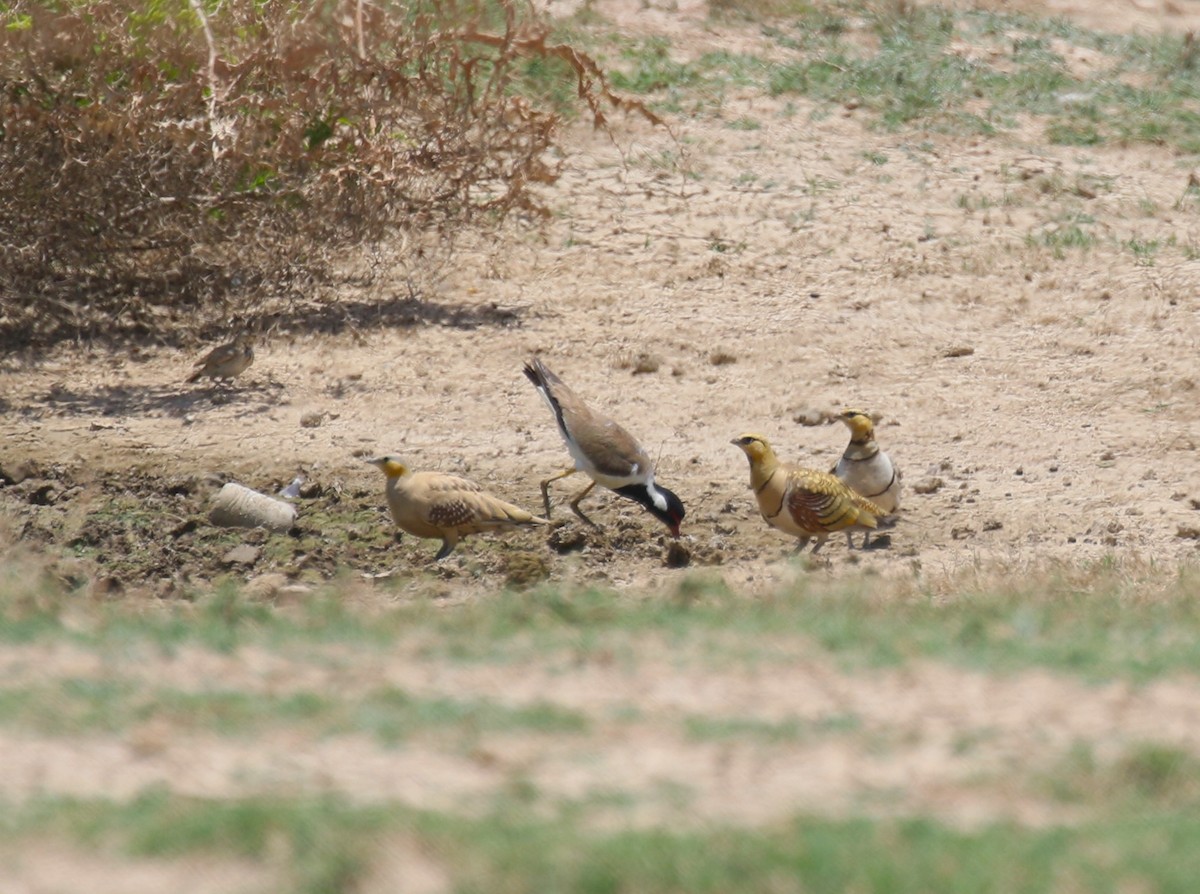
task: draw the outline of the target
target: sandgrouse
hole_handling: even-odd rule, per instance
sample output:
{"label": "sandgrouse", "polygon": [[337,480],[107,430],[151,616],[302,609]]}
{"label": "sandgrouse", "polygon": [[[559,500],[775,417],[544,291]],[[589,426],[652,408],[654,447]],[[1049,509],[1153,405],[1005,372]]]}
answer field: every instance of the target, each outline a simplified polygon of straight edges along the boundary
{"label": "sandgrouse", "polygon": [[191,384],[206,376],[215,379],[232,379],[246,370],[254,361],[254,334],[250,332],[243,332],[232,341],[221,345],[213,349],[202,359],[195,364],[195,370],[186,381]]}
{"label": "sandgrouse", "polygon": [[881,508],[853,491],[832,474],[781,463],[765,438],[756,434],[744,434],[730,442],[743,450],[749,460],[751,489],[755,492],[760,511],[767,523],[800,539],[796,551],[802,550],[811,538],[817,538],[811,552],[816,553],[832,533],[840,531],[869,530],[876,527],[878,517],[884,514]]}
{"label": "sandgrouse", "polygon": [[440,561],[451,553],[461,538],[474,533],[509,529],[519,526],[548,524],[545,520],[487,493],[477,484],[461,477],[430,471],[414,472],[397,456],[386,455],[366,460],[382,470],[387,477],[386,497],[392,518],[399,530],[420,537],[442,539],[442,546],[435,558]]}
{"label": "sandgrouse", "polygon": [[[887,513],[893,513],[900,507],[901,474],[887,453],[880,449],[875,439],[872,419],[866,412],[855,409],[847,409],[837,416],[850,430],[850,441],[841,458],[831,470],[839,479]],[[869,534],[864,532],[863,547],[867,546]],[[852,546],[851,535],[847,532],[848,543]]]}
{"label": "sandgrouse", "polygon": [[575,463],[571,468],[540,482],[546,516],[550,515],[549,484],[582,470],[593,480],[572,499],[569,505],[575,514],[588,525],[598,527],[582,511],[579,505],[597,483],[643,506],[667,526],[673,537],[680,537],[680,524],[685,514],[683,503],[673,492],[655,483],[653,464],[648,454],[630,433],[613,420],[592,410],[556,375],[540,359],[534,358],[525,365],[524,372],[552,410],[560,433]]}

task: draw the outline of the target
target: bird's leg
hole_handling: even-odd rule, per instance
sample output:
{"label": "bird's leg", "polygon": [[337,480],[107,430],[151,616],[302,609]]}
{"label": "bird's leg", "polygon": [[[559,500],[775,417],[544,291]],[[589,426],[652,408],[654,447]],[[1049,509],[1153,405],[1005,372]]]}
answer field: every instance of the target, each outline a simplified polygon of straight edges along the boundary
{"label": "bird's leg", "polygon": [[452,530],[443,535],[443,544],[441,548],[435,556],[435,561],[440,561],[449,556],[456,546],[459,538],[457,531]]}
{"label": "bird's leg", "polygon": [[828,535],[824,536],[819,536],[811,551],[810,550],[810,555],[815,555],[820,549],[823,545],[826,540]]}
{"label": "bird's leg", "polygon": [[569,505],[575,514],[583,521],[590,526],[598,530],[601,528],[584,514],[579,506],[580,502],[588,495],[595,485],[594,479],[578,494],[571,500]]}
{"label": "bird's leg", "polygon": [[[852,536],[849,530],[846,531],[847,542],[847,546],[848,550],[853,550],[854,548]],[[863,548],[865,549],[867,535],[864,534]]]}
{"label": "bird's leg", "polygon": [[797,544],[792,554],[800,554],[807,545],[810,539],[809,537],[801,537],[797,539]]}
{"label": "bird's leg", "polygon": [[549,485],[553,482],[569,476],[573,474],[577,471],[575,467],[572,467],[539,483],[544,502],[545,518],[550,519],[551,507],[549,493]]}

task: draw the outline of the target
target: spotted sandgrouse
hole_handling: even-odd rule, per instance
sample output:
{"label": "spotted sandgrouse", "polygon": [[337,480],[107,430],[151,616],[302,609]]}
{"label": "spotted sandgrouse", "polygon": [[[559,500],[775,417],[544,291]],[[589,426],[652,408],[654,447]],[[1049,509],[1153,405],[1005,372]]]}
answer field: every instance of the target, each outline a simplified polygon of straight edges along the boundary
{"label": "spotted sandgrouse", "polygon": [[485,492],[478,484],[464,478],[436,472],[414,472],[396,455],[384,455],[366,461],[381,469],[387,477],[386,496],[393,522],[401,531],[420,537],[442,539],[442,546],[435,558],[440,561],[451,553],[461,538],[474,533],[509,529],[519,526],[548,524],[545,520]]}

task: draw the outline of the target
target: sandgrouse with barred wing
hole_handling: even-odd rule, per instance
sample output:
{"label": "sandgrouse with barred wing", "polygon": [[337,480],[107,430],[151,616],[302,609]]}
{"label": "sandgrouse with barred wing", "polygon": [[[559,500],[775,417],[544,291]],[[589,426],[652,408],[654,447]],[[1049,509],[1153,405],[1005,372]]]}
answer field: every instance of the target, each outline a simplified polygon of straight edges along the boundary
{"label": "sandgrouse with barred wing", "polygon": [[655,483],[653,464],[648,454],[632,435],[613,420],[591,409],[556,375],[537,357],[525,364],[524,371],[553,412],[561,436],[575,462],[574,466],[540,483],[547,519],[550,514],[549,484],[583,470],[592,480],[569,504],[574,513],[587,524],[597,527],[581,510],[579,504],[598,483],[621,496],[639,503],[666,525],[674,538],[680,537],[680,525],[685,513],[683,503],[673,492]]}
{"label": "sandgrouse with barred wing", "polygon": [[393,521],[400,530],[418,537],[442,539],[442,546],[435,558],[440,561],[452,552],[461,538],[473,533],[506,530],[516,527],[547,524],[546,520],[491,495],[474,482],[457,476],[430,471],[414,472],[396,455],[384,455],[366,461],[381,469],[387,477],[386,497]]}
{"label": "sandgrouse with barred wing", "polygon": [[[842,456],[831,470],[833,474],[859,494],[865,497],[887,513],[894,513],[900,506],[901,478],[899,470],[886,452],[880,449],[875,439],[874,426],[870,415],[861,410],[847,409],[837,416],[850,430],[850,441]],[[867,546],[869,534],[864,532],[863,547]],[[848,544],[853,545],[847,532]]]}
{"label": "sandgrouse with barred wing", "polygon": [[834,475],[816,470],[781,463],[765,438],[756,434],[745,434],[730,442],[746,453],[750,466],[750,484],[755,493],[761,514],[768,524],[799,539],[797,550],[802,550],[813,537],[817,538],[811,552],[816,553],[831,534],[841,531],[870,530],[877,526],[877,518],[885,514],[881,508],[852,490]]}

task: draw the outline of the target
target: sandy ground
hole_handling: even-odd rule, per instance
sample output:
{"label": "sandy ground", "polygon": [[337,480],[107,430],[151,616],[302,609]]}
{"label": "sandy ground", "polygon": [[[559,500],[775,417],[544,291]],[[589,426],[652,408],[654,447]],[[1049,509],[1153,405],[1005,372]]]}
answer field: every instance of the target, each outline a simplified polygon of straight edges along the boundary
{"label": "sandy ground", "polygon": [[[556,215],[543,226],[515,221],[499,237],[463,244],[440,288],[412,307],[412,326],[264,340],[252,369],[229,390],[181,385],[195,357],[149,348],[131,359],[64,349],[32,367],[7,363],[0,371],[0,466],[30,461],[70,471],[85,506],[96,478],[135,469],[166,477],[217,472],[266,490],[299,474],[383,509],[382,479],[361,456],[400,451],[418,466],[466,475],[527,508],[539,507],[538,482],[568,464],[550,414],[520,370],[537,353],[577,391],[631,429],[657,459],[658,477],[686,502],[685,541],[697,564],[718,563],[728,583],[752,593],[797,573],[786,538],[766,528],[755,512],[743,456],[728,441],[748,429],[767,435],[785,458],[826,469],[845,447],[845,429],[822,420],[846,405],[879,413],[878,437],[905,472],[904,512],[887,548],[853,553],[834,538],[814,574],[862,569],[936,580],[976,566],[1026,570],[1116,557],[1172,567],[1198,558],[1200,518],[1200,265],[1184,253],[1200,248],[1200,219],[1187,189],[1193,163],[1156,146],[1049,147],[1037,125],[989,140],[876,131],[857,109],[812,119],[804,102],[749,93],[728,97],[720,113],[674,120],[673,135],[631,119],[612,138],[579,127],[565,139],[564,177],[545,194]],[[680,741],[634,726],[582,763],[572,743],[505,742],[484,762],[413,750],[378,755],[360,743],[306,743],[283,769],[269,764],[272,743],[229,744],[168,736],[146,757],[112,741],[0,741],[5,794],[20,797],[39,785],[76,794],[124,793],[170,778],[185,790],[224,796],[244,778],[362,791],[364,778],[394,780],[381,794],[439,807],[410,786],[415,767],[446,800],[494,786],[506,766],[537,767],[538,782],[568,795],[624,766],[646,774],[634,787],[681,772],[699,789],[698,804],[766,820],[814,805],[851,804],[863,789],[905,788],[904,809],[934,809],[964,820],[1010,815],[1032,822],[1063,819],[1038,805],[956,799],[957,780],[1001,769],[1038,746],[1055,755],[1080,738],[1113,744],[1163,734],[1176,746],[1200,751],[1194,685],[1169,683],[1137,695],[1050,679],[987,680],[928,666],[857,681],[816,665],[787,668],[779,679],[679,678],[650,664],[639,681],[544,676],[516,667],[509,681],[578,708],[589,692],[624,692],[646,709],[707,712],[742,704],[819,718],[836,702],[887,725],[906,746],[881,758],[824,738],[778,755]],[[596,495],[589,513],[609,529],[636,533],[645,548],[546,552],[551,580],[599,579],[621,588],[669,585],[682,572],[666,566],[666,532],[633,504]],[[709,23],[700,5],[597,3],[623,29],[666,33],[679,53],[759,46],[755,28]],[[1200,27],[1198,3],[1100,1],[989,4],[1059,14],[1108,30]],[[1097,245],[1060,256],[1028,239],[1080,212],[1091,216]],[[480,541],[468,540],[440,573],[450,588],[494,588],[500,579],[472,559]],[[436,544],[404,540],[392,564],[427,566]],[[443,666],[435,690],[488,693],[497,681],[457,679]],[[968,729],[987,729],[989,745],[956,758],[954,741]],[[1120,244],[1132,239],[1168,241],[1149,266]],[[759,791],[766,772],[776,797],[739,806],[734,792]],[[419,668],[398,659],[397,681],[420,690]],[[512,549],[543,551],[540,534],[513,535]],[[376,286],[379,298],[406,301],[400,281]],[[0,494],[14,530],[29,510]],[[202,755],[207,775],[181,773]],[[795,764],[824,769],[807,775],[783,772]]]}
{"label": "sandy ground", "polygon": [[[517,503],[538,507],[538,482],[569,464],[549,413],[520,371],[525,358],[537,353],[583,396],[630,428],[657,459],[659,480],[678,492],[688,507],[685,543],[717,553],[735,580],[776,564],[788,543],[756,518],[742,455],[728,441],[748,429],[767,435],[785,459],[828,469],[847,441],[841,425],[806,425],[848,405],[879,414],[878,437],[906,476],[903,516],[890,548],[848,558],[884,568],[953,569],[997,560],[1013,568],[1129,553],[1172,564],[1196,555],[1200,494],[1198,370],[1200,266],[1183,253],[1200,245],[1200,224],[1186,189],[1193,172],[1185,161],[1153,146],[1082,148],[1045,146],[1038,128],[989,140],[872,131],[853,109],[814,121],[791,99],[749,94],[728,99],[719,115],[679,119],[674,136],[630,120],[613,139],[582,129],[568,137],[563,178],[546,196],[557,215],[543,228],[515,223],[499,238],[461,249],[439,293],[414,306],[412,326],[350,334],[267,339],[249,373],[227,394],[180,384],[195,358],[147,349],[135,360],[64,350],[37,366],[4,371],[3,461],[55,463],[86,481],[89,472],[136,466],[164,476],[219,471],[262,489],[300,473],[329,485],[382,490],[382,480],[361,455],[399,451],[415,466],[465,474]],[[669,30],[673,45],[694,52],[756,40],[756,31],[707,24],[697,7],[639,16],[642,28]],[[1096,245],[1061,257],[1027,240],[1078,212],[1093,217]],[[671,575],[658,549],[605,564],[604,573],[619,585]],[[654,539],[664,530],[633,505],[596,496],[597,519],[632,518]],[[1147,266],[1121,242],[1175,240]],[[376,297],[402,303],[408,296],[400,284],[377,286]],[[844,546],[829,544],[830,563],[847,563]],[[555,486],[564,498],[582,485],[572,478]],[[1184,25],[1189,17],[1163,12],[1160,23]],[[757,131],[730,128],[739,119],[754,119]],[[1127,4],[1082,4],[1113,7],[1112,28]]]}

